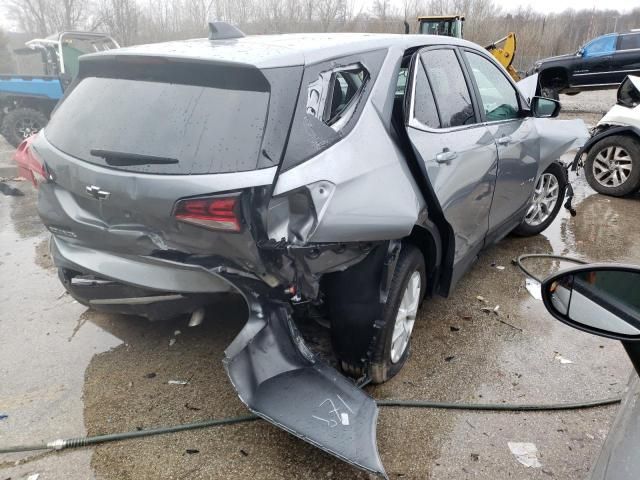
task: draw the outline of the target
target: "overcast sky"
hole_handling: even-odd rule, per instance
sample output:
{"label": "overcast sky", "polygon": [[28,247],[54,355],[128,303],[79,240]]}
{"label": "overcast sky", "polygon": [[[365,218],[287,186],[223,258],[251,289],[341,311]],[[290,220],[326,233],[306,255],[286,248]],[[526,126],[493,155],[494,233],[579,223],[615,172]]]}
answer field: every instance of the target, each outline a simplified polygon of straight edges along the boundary
{"label": "overcast sky", "polygon": [[535,10],[543,12],[560,12],[569,8],[578,9],[590,8],[603,9],[616,9],[621,11],[630,10],[635,7],[640,7],[640,0],[544,0],[538,0],[534,1],[528,0],[495,0],[497,4],[501,5],[503,9],[508,10],[516,9],[521,6],[524,7],[530,6]]}

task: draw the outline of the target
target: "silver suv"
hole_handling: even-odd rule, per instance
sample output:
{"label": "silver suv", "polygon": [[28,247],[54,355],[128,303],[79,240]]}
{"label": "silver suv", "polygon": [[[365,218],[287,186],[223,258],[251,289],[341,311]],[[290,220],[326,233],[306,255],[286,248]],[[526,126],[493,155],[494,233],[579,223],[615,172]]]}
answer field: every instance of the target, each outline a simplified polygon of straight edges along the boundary
{"label": "silver suv", "polygon": [[228,24],[212,23],[210,38],[126,48],[82,57],[78,76],[43,132],[18,150],[18,160],[39,186],[39,215],[53,235],[51,247],[63,284],[76,299],[90,307],[161,318],[184,312],[200,312],[216,293],[238,292],[247,300],[249,315],[247,324],[226,351],[225,367],[241,399],[254,412],[292,433],[370,472],[385,474],[375,446],[376,404],[353,382],[316,358],[305,346],[291,318],[291,310],[302,304],[321,309],[331,321],[331,339],[343,373],[380,384],[396,374],[407,359],[416,314],[424,296],[447,295],[484,248],[509,234],[534,235],[548,227],[561,207],[567,186],[565,170],[555,159],[588,136],[582,121],[549,120],[558,113],[558,102],[537,97],[527,98],[485,50],[465,40],[421,35],[322,34],[245,37]]}

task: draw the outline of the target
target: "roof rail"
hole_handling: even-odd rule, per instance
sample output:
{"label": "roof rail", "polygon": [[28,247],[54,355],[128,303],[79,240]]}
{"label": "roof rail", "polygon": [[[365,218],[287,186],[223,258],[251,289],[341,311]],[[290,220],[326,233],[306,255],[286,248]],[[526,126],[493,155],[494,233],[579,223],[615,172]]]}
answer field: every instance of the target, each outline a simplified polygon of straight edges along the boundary
{"label": "roof rail", "polygon": [[226,22],[220,21],[210,21],[209,24],[209,40],[216,40],[233,39],[245,37],[244,33],[236,27]]}

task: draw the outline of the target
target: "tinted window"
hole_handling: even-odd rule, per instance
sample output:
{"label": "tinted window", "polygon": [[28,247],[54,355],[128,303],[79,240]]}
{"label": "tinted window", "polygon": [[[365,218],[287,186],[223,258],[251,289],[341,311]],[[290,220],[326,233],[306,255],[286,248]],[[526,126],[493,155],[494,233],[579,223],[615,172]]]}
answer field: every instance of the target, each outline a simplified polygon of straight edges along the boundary
{"label": "tinted window", "polygon": [[442,128],[472,124],[476,122],[470,96],[461,67],[453,50],[448,49],[426,51],[421,58],[434,94],[440,116],[440,120]]}
{"label": "tinted window", "polygon": [[621,35],[620,38],[618,50],[640,49],[640,34],[630,34],[626,35]]}
{"label": "tinted window", "polygon": [[426,75],[422,62],[418,62],[417,66],[414,105],[414,117],[424,125],[434,128],[440,128],[440,122],[433,94]]}
{"label": "tinted window", "polygon": [[45,135],[52,144],[69,155],[93,163],[131,171],[172,174],[197,174],[240,171],[256,168],[264,131],[269,99],[269,91],[252,91],[116,78],[89,77],[83,79],[62,103],[46,128]]}
{"label": "tinted window", "polygon": [[468,61],[480,93],[481,100],[487,121],[493,121],[517,118],[519,115],[519,105],[516,91],[500,70],[495,65],[485,58],[477,54],[465,51],[464,54]]}
{"label": "tinted window", "polygon": [[608,36],[600,37],[594,40],[587,44],[584,48],[583,56],[588,57],[609,54],[614,52],[617,36],[613,35]]}

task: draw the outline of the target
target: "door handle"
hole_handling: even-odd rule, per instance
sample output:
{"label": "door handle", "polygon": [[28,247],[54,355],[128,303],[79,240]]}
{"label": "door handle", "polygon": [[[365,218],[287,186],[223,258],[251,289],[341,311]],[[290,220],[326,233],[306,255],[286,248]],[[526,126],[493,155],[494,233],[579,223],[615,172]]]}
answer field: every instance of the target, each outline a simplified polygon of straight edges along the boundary
{"label": "door handle", "polygon": [[500,145],[507,145],[512,142],[510,141],[512,140],[510,136],[504,136],[497,139],[497,143]]}
{"label": "door handle", "polygon": [[448,163],[457,157],[457,153],[456,152],[446,149],[441,152],[437,154],[436,155],[435,159],[437,163]]}

